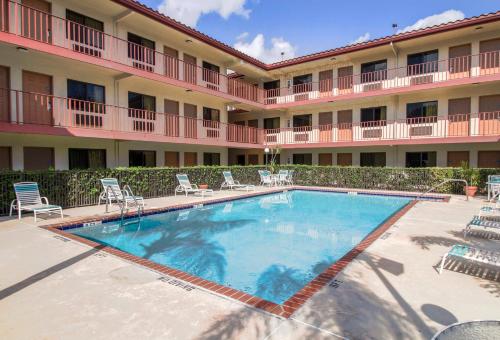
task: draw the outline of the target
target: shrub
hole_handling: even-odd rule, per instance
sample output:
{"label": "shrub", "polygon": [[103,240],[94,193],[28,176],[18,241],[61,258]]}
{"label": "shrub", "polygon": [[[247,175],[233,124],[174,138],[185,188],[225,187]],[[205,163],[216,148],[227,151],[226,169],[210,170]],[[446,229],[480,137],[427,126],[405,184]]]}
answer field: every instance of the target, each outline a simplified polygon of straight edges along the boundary
{"label": "shrub", "polygon": [[[98,198],[102,189],[99,179],[107,177],[116,177],[122,186],[126,184],[130,185],[135,194],[150,198],[172,195],[177,184],[175,176],[178,173],[187,173],[192,183],[203,184],[208,184],[210,188],[218,189],[223,181],[222,171],[230,169],[234,178],[243,183],[259,184],[258,168],[263,170],[264,166],[198,166],[200,167],[176,168],[121,168],[111,169],[27,172],[21,171],[0,172],[0,214],[8,214],[11,201],[15,198],[12,183],[26,181],[34,181],[39,183],[42,196],[47,196],[51,203],[61,205],[65,208],[97,204]],[[279,168],[295,169],[294,184],[332,187],[370,189],[412,191],[423,192],[447,178],[456,178],[463,179],[469,177],[462,168],[386,168],[284,165]],[[498,173],[498,169],[473,169],[474,176],[478,177],[478,187],[484,191],[488,175]],[[445,193],[463,193],[463,186],[452,183],[437,188],[436,192]]]}

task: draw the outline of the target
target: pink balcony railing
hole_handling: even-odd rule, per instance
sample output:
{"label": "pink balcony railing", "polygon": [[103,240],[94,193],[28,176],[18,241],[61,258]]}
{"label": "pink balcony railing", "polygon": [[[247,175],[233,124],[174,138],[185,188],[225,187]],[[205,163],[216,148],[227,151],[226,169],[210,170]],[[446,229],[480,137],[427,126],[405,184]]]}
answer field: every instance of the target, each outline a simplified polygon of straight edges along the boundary
{"label": "pink balcony railing", "polygon": [[0,31],[7,32],[30,39],[64,48],[76,52],[125,65],[173,79],[207,88],[243,99],[255,102],[263,103],[263,90],[240,80],[229,78],[225,75],[185,62],[144,46],[107,34],[103,32],[38,10],[9,0],[0,0]]}
{"label": "pink balcony railing", "polygon": [[103,132],[101,137],[106,138],[106,132],[140,133],[143,140],[148,140],[148,136],[156,136],[174,137],[186,143],[196,143],[195,139],[208,139],[223,143],[229,142],[251,144],[264,144],[264,137],[263,130],[250,127],[181,116],[173,114],[121,107],[99,103],[35,93],[4,89],[0,89],[0,122],[14,124],[33,125],[62,128],[79,128]]}
{"label": "pink balcony railing", "polygon": [[324,80],[277,89],[265,90],[264,99],[264,104],[282,104],[308,101],[328,97],[341,97],[347,95],[367,93],[374,91],[408,87],[426,84],[432,84],[466,78],[476,78],[500,73],[500,50],[473,55],[396,68]]}
{"label": "pink balcony railing", "polygon": [[498,112],[485,112],[469,114],[433,117],[411,118],[391,121],[387,120],[353,123],[332,124],[312,127],[312,126],[289,128],[271,129],[265,130],[265,140],[267,144],[272,145],[332,143],[361,142],[383,140],[400,140],[434,138],[444,138],[478,136],[489,136],[500,135],[500,111]]}

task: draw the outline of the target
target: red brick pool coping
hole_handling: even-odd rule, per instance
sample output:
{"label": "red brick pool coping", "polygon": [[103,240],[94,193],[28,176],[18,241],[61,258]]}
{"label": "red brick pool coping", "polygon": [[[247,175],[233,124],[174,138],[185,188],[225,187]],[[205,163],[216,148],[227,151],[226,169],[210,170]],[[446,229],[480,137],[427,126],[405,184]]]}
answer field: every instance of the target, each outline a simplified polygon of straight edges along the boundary
{"label": "red brick pool coping", "polygon": [[[109,246],[104,246],[100,243],[63,231],[64,227],[86,223],[110,220],[120,217],[118,213],[110,215],[76,219],[56,224],[39,227],[95,248],[99,247],[101,251],[119,257],[123,259],[146,267],[159,273],[179,279],[210,291],[239,301],[245,304],[268,312],[281,317],[288,318],[319,290],[325,286],[352,261],[367,248],[418,202],[413,200],[394,214],[369,234],[351,250],[316,277],[281,305],[260,298],[232,288],[215,283],[187,273],[131,254]],[[285,190],[295,190],[300,189],[316,191],[341,192],[347,192],[345,189],[294,186],[287,188],[282,188],[261,192],[210,200],[196,203],[183,204],[145,210],[144,214],[152,214],[166,211],[190,208],[197,204],[212,204],[281,192]],[[402,192],[387,192],[356,190],[348,190],[360,193],[393,196],[400,196],[406,194]],[[449,201],[449,196],[433,196],[444,201]],[[130,212],[127,217],[136,215]],[[415,196],[406,193],[407,197]]]}

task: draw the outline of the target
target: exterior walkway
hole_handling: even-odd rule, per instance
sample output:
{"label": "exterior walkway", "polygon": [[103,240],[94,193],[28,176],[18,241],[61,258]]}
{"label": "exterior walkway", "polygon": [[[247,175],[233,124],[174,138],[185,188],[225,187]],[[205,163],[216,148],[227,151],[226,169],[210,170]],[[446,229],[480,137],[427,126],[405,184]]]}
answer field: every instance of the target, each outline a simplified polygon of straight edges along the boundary
{"label": "exterior walkway", "polygon": [[[362,339],[428,339],[445,325],[458,321],[499,318],[500,305],[500,281],[485,279],[481,271],[466,274],[447,269],[439,276],[436,267],[442,255],[452,244],[463,241],[461,232],[465,224],[483,203],[479,198],[465,202],[464,197],[452,197],[449,203],[420,202],[415,206],[330,283],[313,297],[288,320],[282,319],[196,287],[172,279],[35,226],[31,214],[20,221],[6,218],[0,220],[0,339],[87,339],[91,337],[98,339],[321,339],[339,338]],[[205,200],[200,198],[178,196],[147,200],[147,208],[159,207]],[[69,209],[64,211],[68,218],[103,214],[104,206]],[[465,242],[474,245],[499,249],[500,240],[471,236]],[[216,193],[216,197],[234,196],[240,193]],[[41,225],[60,221],[54,218],[37,223]]]}

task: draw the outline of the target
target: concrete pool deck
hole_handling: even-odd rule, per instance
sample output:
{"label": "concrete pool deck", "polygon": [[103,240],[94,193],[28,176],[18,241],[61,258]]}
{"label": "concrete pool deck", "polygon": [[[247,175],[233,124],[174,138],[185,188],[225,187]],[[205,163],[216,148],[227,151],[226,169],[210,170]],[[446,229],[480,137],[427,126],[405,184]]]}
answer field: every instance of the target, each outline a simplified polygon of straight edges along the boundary
{"label": "concrete pool deck", "polygon": [[[124,339],[150,338],[155,339],[311,339],[332,338],[369,339],[428,339],[445,325],[458,321],[500,318],[500,274],[473,269],[464,274],[461,269],[446,270],[439,276],[436,269],[442,255],[455,243],[465,243],[491,249],[500,248],[500,240],[471,236],[463,240],[462,229],[483,203],[480,199],[465,201],[463,197],[452,197],[450,202],[419,202],[368,248],[344,269],[332,282],[317,293],[288,320],[277,317],[216,294],[165,276],[35,226],[57,223],[59,219],[41,220],[35,225],[31,214],[20,220],[3,218],[0,222],[0,338],[11,339],[119,338]],[[177,204],[199,202],[212,199],[179,196],[147,200],[147,208],[162,207]],[[104,214],[104,206],[65,209],[66,219]],[[216,193],[217,198],[236,196],[242,192]]]}

